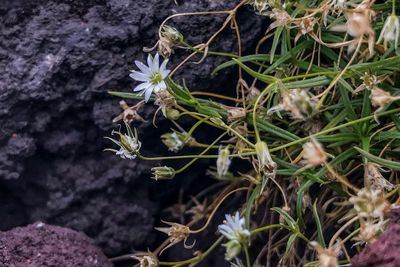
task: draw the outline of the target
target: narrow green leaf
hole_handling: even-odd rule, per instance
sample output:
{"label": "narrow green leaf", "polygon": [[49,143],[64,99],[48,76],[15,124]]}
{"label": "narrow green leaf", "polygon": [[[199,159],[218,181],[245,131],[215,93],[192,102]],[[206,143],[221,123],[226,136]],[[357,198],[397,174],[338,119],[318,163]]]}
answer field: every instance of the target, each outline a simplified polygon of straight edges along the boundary
{"label": "narrow green leaf", "polygon": [[398,171],[399,169],[400,171],[400,162],[397,162],[381,158],[377,156],[373,155],[368,152],[365,151],[358,147],[354,147],[360,154],[369,160],[378,164],[383,167],[389,168],[389,169]]}

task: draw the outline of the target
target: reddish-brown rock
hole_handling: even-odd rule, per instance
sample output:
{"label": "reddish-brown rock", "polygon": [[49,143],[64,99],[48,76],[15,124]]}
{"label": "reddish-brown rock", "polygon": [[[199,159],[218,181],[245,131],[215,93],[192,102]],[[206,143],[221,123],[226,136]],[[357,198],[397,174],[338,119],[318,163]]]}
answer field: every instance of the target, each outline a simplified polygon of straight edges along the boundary
{"label": "reddish-brown rock", "polygon": [[24,227],[19,227],[6,232],[0,232],[0,266],[3,267],[111,267],[112,265],[100,249],[95,246],[92,240],[88,238],[85,234],[77,232],[71,229],[48,225],[40,222]]}

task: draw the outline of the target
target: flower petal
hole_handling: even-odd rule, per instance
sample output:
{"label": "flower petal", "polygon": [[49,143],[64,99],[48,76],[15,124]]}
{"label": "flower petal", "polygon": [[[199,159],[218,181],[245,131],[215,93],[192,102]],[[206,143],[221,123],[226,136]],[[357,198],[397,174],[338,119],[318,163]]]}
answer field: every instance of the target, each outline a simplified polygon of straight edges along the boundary
{"label": "flower petal", "polygon": [[154,87],[148,87],[150,88],[146,89],[144,93],[145,95],[144,99],[146,103],[147,103],[150,98],[153,91]]}
{"label": "flower petal", "polygon": [[129,76],[133,79],[138,81],[147,82],[151,79],[150,78],[149,75],[145,74],[141,72],[135,71],[133,71]]}
{"label": "flower petal", "polygon": [[155,71],[152,69],[153,63],[153,56],[152,58],[151,54],[149,54],[147,60],[148,67],[149,67],[151,72]]}
{"label": "flower petal", "polygon": [[142,83],[136,86],[133,90],[135,92],[136,92],[140,91],[145,90],[151,86],[151,84],[146,82],[144,83]]}
{"label": "flower petal", "polygon": [[142,72],[145,74],[151,75],[150,68],[143,63],[139,61],[136,60],[135,63],[136,65],[140,70]]}
{"label": "flower petal", "polygon": [[159,66],[160,68],[159,63],[159,55],[160,54],[156,53],[155,57],[154,57],[152,70],[155,71],[159,72],[157,71],[159,71]]}

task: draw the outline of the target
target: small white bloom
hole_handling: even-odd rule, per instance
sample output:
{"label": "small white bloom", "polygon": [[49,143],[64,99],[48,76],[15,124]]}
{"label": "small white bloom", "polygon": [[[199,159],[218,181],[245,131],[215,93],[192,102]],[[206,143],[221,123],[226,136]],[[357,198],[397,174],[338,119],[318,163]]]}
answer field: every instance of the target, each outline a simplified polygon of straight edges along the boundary
{"label": "small white bloom", "polygon": [[393,14],[386,19],[386,20],[383,27],[379,37],[377,43],[381,43],[383,41],[385,49],[387,47],[387,43],[390,42],[394,41],[395,45],[395,47],[398,47],[398,43],[400,36],[400,21],[399,17]]}
{"label": "small white bloom", "polygon": [[136,92],[140,92],[144,93],[145,102],[147,102],[153,92],[157,92],[167,87],[164,80],[170,72],[170,70],[166,69],[166,65],[168,62],[168,60],[164,60],[160,67],[159,60],[159,54],[157,53],[154,58],[149,54],[147,60],[148,66],[139,61],[135,61],[136,66],[141,70],[139,71],[133,71],[130,75],[131,78],[142,83],[135,87],[134,90]]}
{"label": "small white bloom", "polygon": [[250,236],[250,232],[249,230],[245,228],[245,220],[244,218],[240,218],[239,212],[236,212],[234,216],[229,215],[225,215],[226,221],[222,224],[218,226],[218,229],[220,233],[230,240],[235,240],[240,242],[238,243],[242,243],[246,238]]}
{"label": "small white bloom", "polygon": [[228,146],[224,148],[220,147],[218,156],[217,161],[217,171],[218,175],[220,178],[226,175],[230,166],[231,162],[230,155],[229,147]]}
{"label": "small white bloom", "polygon": [[136,154],[139,150],[141,146],[141,142],[139,141],[135,138],[128,135],[124,134],[124,138],[121,138],[121,144],[122,144],[119,150],[115,152],[117,156],[118,154],[121,158],[126,159],[134,159],[136,158]]}
{"label": "small white bloom", "polygon": [[177,135],[179,134],[178,133],[174,131],[174,132],[161,135],[161,139],[165,146],[166,145],[170,151],[176,152],[183,148],[185,144],[183,141],[186,133]]}
{"label": "small white bloom", "polygon": [[228,239],[229,241],[223,245],[226,249],[225,259],[231,260],[238,256],[241,251],[243,245],[244,247],[251,233],[249,230],[245,228],[245,219],[240,217],[239,212],[236,212],[234,216],[229,215],[225,215],[226,221],[225,219],[224,223],[218,226],[218,231]]}
{"label": "small white bloom", "polygon": [[332,3],[332,5],[336,8],[341,8],[341,9],[345,8],[346,4],[347,1],[345,0],[333,0]]}

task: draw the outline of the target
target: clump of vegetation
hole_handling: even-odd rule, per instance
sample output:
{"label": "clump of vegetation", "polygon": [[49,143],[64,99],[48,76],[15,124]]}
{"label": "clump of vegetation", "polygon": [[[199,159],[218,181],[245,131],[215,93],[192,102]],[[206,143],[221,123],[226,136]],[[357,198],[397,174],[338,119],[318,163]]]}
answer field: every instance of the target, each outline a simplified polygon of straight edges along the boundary
{"label": "clump of vegetation", "polygon": [[[207,173],[223,183],[224,187],[211,190],[186,205],[186,210],[193,216],[187,224],[167,222],[167,227],[157,228],[168,236],[167,241],[152,251],[134,254],[141,267],[170,266],[193,266],[206,258],[212,251],[221,245],[226,251],[225,258],[234,266],[348,266],[352,255],[377,239],[387,225],[391,206],[400,203],[398,180],[400,145],[400,93],[399,89],[400,53],[399,47],[400,23],[396,1],[353,0],[295,1],[260,0],[243,0],[233,10],[177,14],[166,19],[160,27],[156,55],[149,49],[147,63],[135,62],[138,69],[129,74],[138,83],[133,93],[109,92],[118,97],[142,100],[132,108],[122,101],[123,113],[115,119],[125,121],[126,133],[117,132],[117,138],[112,140],[119,147],[113,152],[127,160],[177,160],[191,160],[178,170],[168,166],[152,167],[153,178],[160,182],[170,179],[179,179],[179,174],[185,172],[200,159],[215,159],[215,164]],[[225,89],[236,92],[236,97],[210,92],[199,92],[175,78],[174,74],[198,54],[202,55],[200,62],[209,55],[224,57],[225,63],[215,67],[214,74],[226,68],[239,68],[237,87]],[[134,121],[142,121],[139,112],[144,102],[158,106],[155,116],[162,114],[175,128],[161,136],[161,140],[172,152],[179,152],[186,147],[204,148],[200,154],[151,157],[142,154],[140,136],[130,125]],[[227,205],[233,194],[241,194],[242,203],[235,206],[218,228],[220,235],[208,249],[196,252],[190,259],[178,259],[174,262],[163,262],[159,253],[180,242],[190,249],[196,244],[188,244],[187,239],[207,229],[221,205]],[[226,16],[224,23],[205,44],[189,44],[178,30],[168,25],[177,16]],[[272,21],[256,48],[254,54],[242,55],[239,36],[247,33],[240,31],[236,18],[239,9],[254,6],[254,16],[268,16]],[[238,39],[238,50],[230,53],[209,50],[209,46],[227,26],[234,30]],[[212,126],[220,136],[203,144],[196,140],[196,132]],[[173,69],[167,64],[175,49],[183,49],[191,53]],[[179,124],[183,117],[192,117],[193,125],[186,130]],[[243,173],[230,166],[233,160],[248,168]],[[270,45],[269,54],[259,52]]]}

